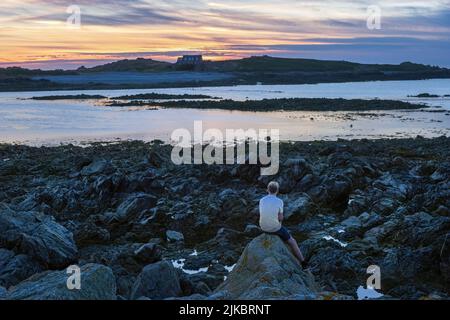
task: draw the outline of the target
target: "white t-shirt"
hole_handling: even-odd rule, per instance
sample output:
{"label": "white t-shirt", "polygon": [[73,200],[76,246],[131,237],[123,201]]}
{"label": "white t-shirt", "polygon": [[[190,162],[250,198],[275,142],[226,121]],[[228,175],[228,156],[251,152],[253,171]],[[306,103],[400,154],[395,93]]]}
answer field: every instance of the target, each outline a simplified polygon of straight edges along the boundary
{"label": "white t-shirt", "polygon": [[277,232],[282,226],[278,218],[278,213],[283,213],[283,209],[284,205],[283,201],[274,195],[268,195],[261,199],[259,203],[260,219],[260,225],[261,229],[265,232]]}

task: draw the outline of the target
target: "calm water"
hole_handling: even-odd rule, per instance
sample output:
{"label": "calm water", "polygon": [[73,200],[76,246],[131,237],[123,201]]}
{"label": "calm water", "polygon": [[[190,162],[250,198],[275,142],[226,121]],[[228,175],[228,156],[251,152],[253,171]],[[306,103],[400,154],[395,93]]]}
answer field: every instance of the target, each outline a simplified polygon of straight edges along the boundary
{"label": "calm water", "polygon": [[[416,95],[423,92],[441,95],[450,94],[450,79],[436,80],[373,82],[306,85],[237,86],[229,87],[168,89],[71,91],[44,92],[0,93],[0,142],[13,142],[37,145],[100,140],[133,139],[152,140],[156,138],[168,141],[173,130],[179,128],[193,129],[193,121],[202,120],[205,128],[232,129],[240,128],[245,129],[275,128],[280,130],[281,138],[285,140],[313,140],[317,139],[403,137],[419,135],[430,137],[450,134],[450,98],[425,99],[407,98],[408,95]],[[175,110],[140,110],[124,108],[106,108],[96,101],[35,101],[26,99],[35,96],[74,94],[98,94],[110,97],[127,94],[148,93],[147,92],[205,94],[238,100],[273,98],[308,97],[382,99],[392,99],[425,103],[435,106],[442,106],[445,112],[414,111],[376,112],[357,113],[351,112],[240,112],[236,111],[179,109]]]}

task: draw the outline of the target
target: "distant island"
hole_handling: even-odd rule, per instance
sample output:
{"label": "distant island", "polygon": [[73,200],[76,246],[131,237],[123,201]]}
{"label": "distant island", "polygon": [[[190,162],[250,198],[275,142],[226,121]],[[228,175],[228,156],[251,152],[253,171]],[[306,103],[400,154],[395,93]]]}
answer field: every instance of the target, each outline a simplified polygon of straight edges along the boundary
{"label": "distant island", "polygon": [[186,100],[166,101],[162,102],[138,100],[128,101],[120,101],[114,100],[105,103],[106,106],[113,107],[150,107],[192,109],[217,109],[235,111],[270,112],[271,111],[376,111],[399,110],[415,110],[430,107],[423,104],[415,104],[399,101],[374,99],[370,100],[356,99],[338,99],[316,98],[287,98],[282,99],[272,99],[254,100],[238,101],[226,99],[222,100],[200,100],[190,101]]}
{"label": "distant island", "polygon": [[450,94],[442,95],[442,96],[435,94],[425,93],[421,93],[417,95],[410,95],[407,97],[422,98],[437,98],[446,97],[450,97]]}
{"label": "distant island", "polygon": [[[151,93],[146,94],[127,95],[110,98],[116,100],[127,100],[131,101],[136,100],[166,100],[181,99],[185,100],[196,99],[220,99],[220,98],[199,94],[167,94]],[[94,100],[104,99],[108,99],[108,97],[100,95],[92,95],[80,94],[78,95],[61,95],[41,96],[37,96],[29,98],[33,100],[87,100],[91,99]]]}
{"label": "distant island", "polygon": [[124,89],[165,88],[211,86],[270,84],[308,84],[338,82],[405,80],[414,80],[444,78],[450,78],[450,69],[427,65],[405,62],[397,65],[387,64],[365,64],[343,61],[332,61],[308,59],[281,58],[266,56],[257,56],[241,59],[221,61],[209,61],[203,60],[202,56],[184,56],[175,63],[163,62],[150,59],[139,58],[134,60],[121,60],[90,68],[82,67],[75,70],[32,70],[19,67],[0,68],[0,91],[31,91],[54,90]]}
{"label": "distant island", "polygon": [[38,96],[30,98],[32,100],[44,100],[42,101],[51,100],[49,101],[56,100],[92,100],[103,99],[107,98],[107,97],[100,95],[91,95],[81,94],[79,95],[60,95],[42,96]]}

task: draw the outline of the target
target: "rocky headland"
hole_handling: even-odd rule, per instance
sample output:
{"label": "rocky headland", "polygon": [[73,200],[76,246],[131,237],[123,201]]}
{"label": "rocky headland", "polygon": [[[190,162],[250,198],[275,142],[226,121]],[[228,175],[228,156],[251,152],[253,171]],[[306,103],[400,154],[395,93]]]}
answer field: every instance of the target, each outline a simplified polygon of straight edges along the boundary
{"label": "rocky headland", "polygon": [[[355,299],[357,289],[366,284],[368,266],[377,265],[381,268],[382,299],[449,299],[450,292],[450,138],[443,137],[432,139],[417,139],[282,143],[280,173],[274,177],[262,177],[258,165],[175,165],[170,161],[171,146],[158,141],[147,143],[135,141],[118,143],[95,144],[85,147],[70,145],[41,148],[17,145],[0,145],[0,299]],[[285,224],[300,244],[310,266],[309,270],[302,270],[285,245],[276,236],[262,235],[258,228],[258,201],[265,193],[268,180],[279,180],[285,207]],[[81,269],[81,290],[68,290],[66,267],[77,264]]]}

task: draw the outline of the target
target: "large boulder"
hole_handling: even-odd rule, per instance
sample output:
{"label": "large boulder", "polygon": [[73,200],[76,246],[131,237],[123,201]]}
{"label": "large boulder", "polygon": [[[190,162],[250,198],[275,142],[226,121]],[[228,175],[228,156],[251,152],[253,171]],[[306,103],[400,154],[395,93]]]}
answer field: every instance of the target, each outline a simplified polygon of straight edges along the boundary
{"label": "large boulder", "polygon": [[9,289],[7,296],[7,300],[116,300],[116,281],[112,270],[108,267],[98,264],[87,264],[82,266],[80,271],[81,289],[77,289],[69,290],[67,284],[68,278],[71,276],[65,270],[59,271],[48,271],[34,276],[16,286]]}
{"label": "large boulder", "polygon": [[310,215],[314,212],[315,206],[310,197],[307,194],[304,193],[300,194],[295,194],[284,200],[286,205],[284,212],[284,218],[292,223],[297,223],[306,219]]}
{"label": "large boulder", "polygon": [[113,171],[113,167],[111,161],[103,159],[98,159],[86,166],[80,172],[82,176],[90,176],[99,174],[104,173],[110,173]]}
{"label": "large boulder", "polygon": [[71,232],[56,222],[53,217],[35,212],[17,212],[4,207],[0,207],[0,247],[7,248],[16,252],[25,254],[37,260],[45,266],[49,268],[62,268],[67,266],[76,260],[78,252]]}
{"label": "large boulder", "polygon": [[151,264],[146,266],[139,275],[132,289],[131,299],[138,299],[142,297],[159,300],[171,297],[176,297],[180,295],[182,291],[180,285],[178,274],[172,264],[167,261],[162,261],[157,263]]}
{"label": "large boulder", "polygon": [[115,217],[118,221],[126,221],[133,218],[141,213],[154,207],[157,203],[157,198],[151,195],[142,193],[133,194],[126,199],[117,209]]}
{"label": "large boulder", "polygon": [[318,291],[314,282],[313,276],[307,272],[303,271],[299,263],[279,237],[266,234],[263,234],[250,242],[245,249],[236,265],[223,284],[219,286],[213,294],[212,298],[245,300],[278,299],[288,298],[295,295],[297,298],[310,299],[315,298]]}
{"label": "large boulder", "polygon": [[169,242],[177,242],[184,241],[184,236],[182,233],[175,231],[171,230],[167,230],[166,233],[166,237]]}
{"label": "large boulder", "polygon": [[424,284],[427,277],[431,278],[432,272],[439,273],[439,266],[434,259],[431,246],[417,249],[413,249],[408,247],[403,247],[401,248],[394,248],[384,249],[387,253],[383,260],[381,261],[380,266],[382,273],[384,288],[390,289],[396,286],[399,286],[405,283],[415,284],[419,283]]}
{"label": "large boulder", "polygon": [[7,291],[4,287],[0,286],[0,300],[2,300],[6,299]]}
{"label": "large boulder", "polygon": [[232,189],[225,189],[218,195],[218,199],[220,203],[221,209],[228,214],[237,213],[242,212],[243,208],[247,207],[247,203],[245,199],[241,197],[239,193]]}
{"label": "large boulder", "polygon": [[35,274],[43,271],[42,266],[28,256],[23,254],[16,255],[13,251],[8,250],[4,249],[0,249],[0,286],[3,286],[7,288],[13,285],[15,285],[24,280]]}

